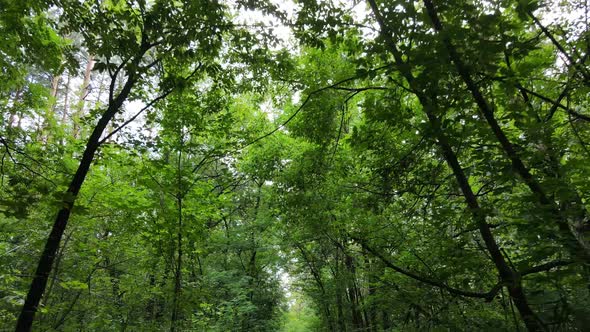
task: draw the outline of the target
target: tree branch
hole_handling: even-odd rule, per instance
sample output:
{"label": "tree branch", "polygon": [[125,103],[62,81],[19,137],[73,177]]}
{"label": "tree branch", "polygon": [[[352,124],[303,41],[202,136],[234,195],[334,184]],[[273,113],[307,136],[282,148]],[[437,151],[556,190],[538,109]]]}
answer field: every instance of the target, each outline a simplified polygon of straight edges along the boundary
{"label": "tree branch", "polygon": [[373,255],[378,258],[389,268],[401,274],[426,284],[445,290],[450,293],[461,296],[475,298],[482,298],[489,302],[493,300],[493,299],[501,289],[504,284],[500,283],[496,284],[489,292],[484,293],[460,290],[452,287],[442,282],[441,282],[427,278],[406,270],[394,264],[388,259],[358,238],[354,237],[350,237],[363,248]]}
{"label": "tree branch", "polygon": [[575,262],[568,260],[558,260],[547,263],[546,263],[539,265],[526,269],[520,273],[522,277],[523,276],[524,276],[536,273],[548,271],[554,268],[563,266],[567,266],[572,264]]}
{"label": "tree branch", "polygon": [[559,102],[540,94],[536,92],[523,87],[522,89],[528,93],[544,101],[551,103],[557,107],[562,109],[579,119],[589,122],[590,122],[590,116],[579,113],[568,107],[564,105]]}
{"label": "tree branch", "polygon": [[[149,103],[137,112],[136,114],[126,121],[120,126],[107,135],[97,144],[100,146],[115,134],[132,122],[140,115],[145,111],[161,100],[165,99],[169,95],[178,87],[176,86],[166,91],[161,95],[154,99]],[[185,78],[184,77],[184,81],[188,81],[202,66],[201,62],[193,71],[190,75]],[[155,60],[152,64],[158,63]]]}
{"label": "tree branch", "polygon": [[[309,93],[306,98],[303,102],[297,109],[289,118],[274,129],[267,133],[262,135],[247,143],[240,148],[244,148],[272,135],[278,131],[283,128],[295,118],[302,110],[306,104],[310,101],[313,96],[329,89],[336,89],[340,85],[344,83],[349,82],[361,78],[359,75],[347,78],[335,83],[315,90]],[[390,65],[385,65],[372,70],[375,71],[383,69],[390,67]]]}

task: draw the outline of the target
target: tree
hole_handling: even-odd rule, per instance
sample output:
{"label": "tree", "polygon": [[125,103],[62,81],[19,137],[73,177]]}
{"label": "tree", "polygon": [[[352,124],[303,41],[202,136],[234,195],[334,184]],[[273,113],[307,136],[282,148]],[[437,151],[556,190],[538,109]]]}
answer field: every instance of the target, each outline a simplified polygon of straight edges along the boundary
{"label": "tree", "polygon": [[[6,78],[0,85],[0,105],[4,122],[0,135],[0,329],[38,330],[143,330],[272,331],[302,328],[322,331],[457,330],[583,330],[588,323],[588,164],[588,5],[581,1],[553,5],[519,1],[305,1],[289,7],[268,1],[91,1],[71,2],[53,1],[0,2],[1,66]],[[45,218],[59,210],[54,223]]]}
{"label": "tree", "polygon": [[[17,325],[17,330],[30,330],[34,316],[47,283],[48,278],[74,203],[88,173],[96,152],[105,139],[101,139],[108,125],[132,94],[132,90],[138,83],[149,82],[154,71],[171,68],[160,81],[160,95],[144,102],[149,106],[164,98],[185,81],[189,79],[202,69],[203,65],[210,68],[222,44],[222,33],[230,26],[224,23],[223,7],[215,3],[185,3],[182,11],[176,8],[183,3],[158,2],[150,5],[142,1],[135,4],[129,4],[117,1],[113,3],[89,3],[73,4],[62,8],[68,24],[67,29],[81,33],[84,37],[90,53],[100,58],[95,67],[99,71],[108,71],[110,78],[108,105],[101,114],[87,141],[80,163],[70,183],[62,201],[63,206],[59,211],[37,268]],[[180,74],[189,71],[187,77]],[[198,59],[200,64],[195,63],[192,59]],[[114,27],[110,22],[117,22]],[[179,70],[178,65],[185,67]]]}

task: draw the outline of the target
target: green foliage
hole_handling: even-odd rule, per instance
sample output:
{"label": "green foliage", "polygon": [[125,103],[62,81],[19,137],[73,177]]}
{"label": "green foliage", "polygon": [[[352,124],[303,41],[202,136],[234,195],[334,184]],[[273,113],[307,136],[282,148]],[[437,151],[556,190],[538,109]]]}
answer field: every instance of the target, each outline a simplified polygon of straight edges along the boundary
{"label": "green foliage", "polygon": [[[588,10],[587,5],[576,1],[550,8],[537,1],[438,1],[435,6],[444,29],[437,32],[423,2],[376,1],[375,6],[325,1],[297,1],[291,12],[269,1],[0,1],[0,67],[4,76],[0,86],[0,273],[0,330],[13,328],[50,229],[50,217],[63,206],[74,205],[33,328],[40,331],[358,331],[519,330],[525,326],[509,290],[521,285],[532,312],[551,330],[583,331],[589,323],[588,263],[590,172],[588,92],[590,72],[587,68],[588,28],[585,18],[576,16],[547,24],[541,16],[549,11]],[[95,125],[125,87],[125,79],[134,84],[107,126],[89,173],[78,196],[66,191]],[[515,153],[511,157],[472,92],[464,73],[468,73]],[[489,248],[490,237],[517,278],[511,281],[500,273]],[[273,17],[293,34],[285,41],[264,21]],[[467,183],[459,181],[448,154],[455,156]],[[466,199],[465,185],[475,193],[478,210]],[[528,179],[514,166],[516,157],[530,173]],[[486,238],[478,212],[493,234]],[[255,17],[256,22],[242,22],[242,15]]]}

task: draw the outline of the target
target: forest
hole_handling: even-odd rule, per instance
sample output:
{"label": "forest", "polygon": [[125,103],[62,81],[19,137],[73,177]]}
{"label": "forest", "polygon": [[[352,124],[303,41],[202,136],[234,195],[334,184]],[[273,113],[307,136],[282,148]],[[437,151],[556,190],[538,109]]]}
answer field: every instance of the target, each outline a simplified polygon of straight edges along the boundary
{"label": "forest", "polygon": [[590,319],[590,3],[581,0],[0,0],[0,331],[345,331],[589,331]]}

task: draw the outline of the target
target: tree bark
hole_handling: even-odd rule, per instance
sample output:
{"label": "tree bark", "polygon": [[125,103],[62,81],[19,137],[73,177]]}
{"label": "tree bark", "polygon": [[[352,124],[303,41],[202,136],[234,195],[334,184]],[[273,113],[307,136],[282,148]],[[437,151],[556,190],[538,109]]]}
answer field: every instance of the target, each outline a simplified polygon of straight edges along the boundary
{"label": "tree bark", "polygon": [[[568,237],[565,242],[577,244],[567,246],[574,257],[581,256],[586,261],[590,260],[590,249],[583,240],[583,236],[576,231],[576,229],[570,226],[567,217],[563,215],[555,201],[548,196],[536,178],[535,178],[519,156],[514,147],[495,118],[492,108],[475,83],[472,78],[469,70],[462,60],[456,49],[452,43],[449,36],[443,33],[443,27],[436,10],[431,0],[424,0],[425,8],[432,22],[434,29],[441,35],[443,43],[447,50],[450,58],[474,99],[480,110],[493,132],[505,153],[511,162],[512,167],[517,174],[519,174],[523,181],[537,198],[541,205],[546,206],[553,214],[562,233]],[[583,216],[575,221],[584,220],[585,211],[577,211],[574,215]],[[571,197],[577,195],[576,193],[571,193]]]}
{"label": "tree bark", "polygon": [[[487,214],[479,205],[477,198],[470,185],[468,179],[460,165],[458,159],[442,129],[440,119],[436,116],[437,112],[436,97],[429,97],[417,83],[412,73],[410,65],[404,61],[402,56],[393,39],[389,28],[380,13],[375,0],[368,1],[381,29],[381,33],[394,58],[397,67],[418,98],[429,120],[431,126],[437,139],[437,143],[458,184],[463,194],[467,205],[478,227],[486,248],[499,274],[502,281],[508,289],[509,293],[529,331],[544,331],[545,327],[529,306],[524,292],[521,285],[521,279],[518,271],[513,271],[507,263],[496,241],[486,220]],[[425,0],[426,6],[429,1]]]}
{"label": "tree bark", "polygon": [[80,119],[83,113],[85,104],[85,100],[89,91],[89,86],[91,75],[92,70],[94,66],[94,60],[92,55],[89,55],[87,64],[85,70],[83,82],[79,92],[78,101],[76,108],[73,115],[73,134],[74,138],[78,138],[80,135]]}
{"label": "tree bark", "polygon": [[363,321],[362,315],[359,306],[359,301],[357,289],[355,280],[356,276],[356,269],[353,257],[344,252],[344,261],[347,273],[346,277],[347,281],[347,285],[346,290],[350,304],[352,324],[354,330],[364,330]]}
{"label": "tree bark", "polygon": [[57,255],[57,260],[55,264],[55,266],[49,287],[46,292],[45,297],[41,303],[44,305],[48,302],[54,286],[59,274],[59,268],[62,257],[63,259],[64,252],[71,237],[72,233],[71,231],[66,237],[66,238],[63,245]]}
{"label": "tree bark", "polygon": [[71,213],[74,203],[91,166],[95,153],[99,147],[99,141],[106,127],[110,121],[119,110],[128,96],[136,80],[134,75],[130,74],[120,93],[114,99],[110,101],[109,106],[99,120],[88,140],[81,160],[77,170],[71,181],[62,201],[62,207],[58,213],[40,259],[35,273],[17,322],[16,331],[21,332],[31,330],[34,317],[45,289],[52,266]]}
{"label": "tree bark", "polygon": [[181,169],[183,143],[182,130],[180,130],[180,146],[177,163],[178,169],[177,180],[178,190],[176,198],[177,200],[178,227],[177,232],[177,254],[176,265],[175,282],[172,309],[171,324],[170,331],[172,332],[176,331],[176,323],[178,319],[178,302],[181,291],[182,263],[182,237],[183,225],[182,212],[183,196],[184,196],[182,188],[182,167]]}
{"label": "tree bark", "polygon": [[71,75],[68,71],[67,76],[67,78],[65,86],[64,97],[64,103],[61,120],[62,121],[62,125],[66,123],[69,109],[69,97],[70,89]]}
{"label": "tree bark", "polygon": [[51,85],[51,90],[50,95],[53,99],[51,102],[50,107],[49,109],[53,112],[55,111],[55,107],[57,103],[57,93],[59,88],[59,84],[61,79],[61,74],[57,75],[56,75],[52,78]]}

